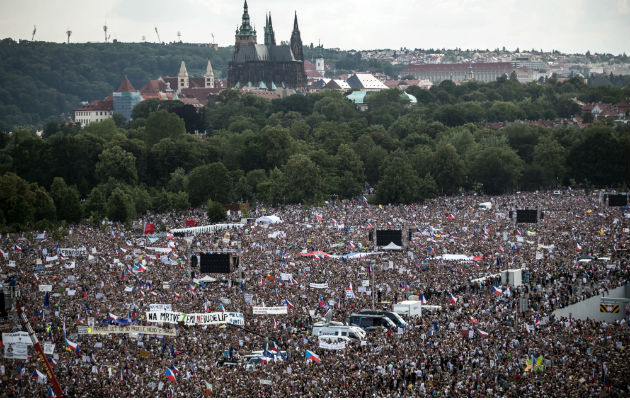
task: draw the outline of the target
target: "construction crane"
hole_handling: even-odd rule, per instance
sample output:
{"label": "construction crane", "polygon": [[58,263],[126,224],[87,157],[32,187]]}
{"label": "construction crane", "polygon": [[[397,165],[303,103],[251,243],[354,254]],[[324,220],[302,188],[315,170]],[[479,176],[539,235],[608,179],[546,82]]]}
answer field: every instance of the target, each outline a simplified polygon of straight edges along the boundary
{"label": "construction crane", "polygon": [[158,28],[157,27],[153,28],[155,29],[156,34],[158,38],[158,43],[162,43],[158,32]]}
{"label": "construction crane", "polygon": [[72,32],[69,28],[66,32],[67,38],[67,43],[69,44],[70,37],[72,33]]}
{"label": "construction crane", "polygon": [[33,30],[32,34],[32,38],[31,41],[34,41],[34,37],[36,32],[37,27],[36,29],[36,25],[35,24]]}

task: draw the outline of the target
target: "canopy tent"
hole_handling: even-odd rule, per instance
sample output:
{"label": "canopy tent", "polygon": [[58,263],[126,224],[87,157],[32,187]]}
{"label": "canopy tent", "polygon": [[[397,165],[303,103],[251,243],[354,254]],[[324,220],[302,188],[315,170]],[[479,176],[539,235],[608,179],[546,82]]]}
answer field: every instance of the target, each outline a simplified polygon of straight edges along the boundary
{"label": "canopy tent", "polygon": [[272,215],[268,216],[263,216],[256,219],[256,223],[261,223],[266,225],[279,223],[282,222],[281,218],[275,215]]}
{"label": "canopy tent", "polygon": [[392,242],[390,242],[387,246],[383,247],[383,250],[401,250],[402,248],[403,247],[399,246]]}

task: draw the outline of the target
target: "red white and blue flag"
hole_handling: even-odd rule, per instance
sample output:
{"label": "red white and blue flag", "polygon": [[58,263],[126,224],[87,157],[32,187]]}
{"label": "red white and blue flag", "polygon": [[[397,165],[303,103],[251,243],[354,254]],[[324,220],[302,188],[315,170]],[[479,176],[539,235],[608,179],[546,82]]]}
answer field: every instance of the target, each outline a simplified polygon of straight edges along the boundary
{"label": "red white and blue flag", "polygon": [[317,363],[321,361],[320,360],[319,356],[312,352],[308,350],[306,350],[305,353],[305,359],[307,360],[311,360]]}
{"label": "red white and blue flag", "polygon": [[167,368],[165,373],[164,375],[165,377],[173,382],[176,382],[176,377],[173,371],[169,368]]}
{"label": "red white and blue flag", "polygon": [[449,294],[449,300],[452,304],[456,304],[457,300],[457,298],[451,294]]}
{"label": "red white and blue flag", "polygon": [[426,304],[427,302],[427,301],[424,295],[421,295],[419,299],[421,303],[422,304]]}
{"label": "red white and blue flag", "polygon": [[502,289],[498,288],[494,286],[492,288],[492,292],[495,294],[499,295],[503,294],[503,293]]}

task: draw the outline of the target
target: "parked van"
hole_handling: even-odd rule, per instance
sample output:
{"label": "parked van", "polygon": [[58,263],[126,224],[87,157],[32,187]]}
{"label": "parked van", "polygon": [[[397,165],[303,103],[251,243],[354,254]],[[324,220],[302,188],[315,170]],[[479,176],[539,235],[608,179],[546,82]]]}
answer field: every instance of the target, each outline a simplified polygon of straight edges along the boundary
{"label": "parked van", "polygon": [[381,327],[387,329],[391,329],[393,330],[397,328],[397,326],[391,319],[384,315],[372,314],[359,314],[351,314],[347,319],[348,324],[363,328],[366,331],[375,330]]}
{"label": "parked van", "polygon": [[362,340],[364,339],[366,335],[365,331],[361,328],[356,326],[343,325],[339,325],[335,324],[333,325],[325,324],[315,324],[313,326],[312,335],[320,337],[323,336],[328,336],[347,337],[351,339]]}

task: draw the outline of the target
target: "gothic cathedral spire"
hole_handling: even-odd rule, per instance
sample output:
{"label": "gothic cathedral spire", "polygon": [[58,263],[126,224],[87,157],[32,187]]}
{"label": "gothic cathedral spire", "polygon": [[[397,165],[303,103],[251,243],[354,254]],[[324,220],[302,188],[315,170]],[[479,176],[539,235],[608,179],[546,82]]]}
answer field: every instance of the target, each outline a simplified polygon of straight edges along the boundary
{"label": "gothic cathedral spire", "polygon": [[295,13],[294,26],[290,41],[290,45],[293,55],[296,60],[302,61],[304,60],[303,53],[302,43],[298,26],[297,17],[297,13]]}

